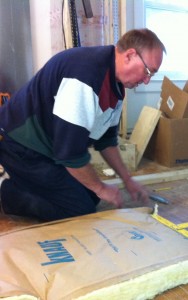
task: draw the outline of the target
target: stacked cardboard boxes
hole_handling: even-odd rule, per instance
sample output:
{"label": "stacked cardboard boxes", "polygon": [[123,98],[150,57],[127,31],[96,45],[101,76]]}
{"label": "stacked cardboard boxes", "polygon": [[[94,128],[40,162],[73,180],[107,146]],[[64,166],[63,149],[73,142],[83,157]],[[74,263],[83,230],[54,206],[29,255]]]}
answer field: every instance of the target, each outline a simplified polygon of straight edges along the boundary
{"label": "stacked cardboard boxes", "polygon": [[151,138],[145,153],[145,156],[157,162],[162,165],[169,167],[178,166],[188,164],[188,81],[182,90],[166,77],[165,76],[162,84],[161,97],[161,103],[160,110],[162,111],[162,115],[156,128]]}

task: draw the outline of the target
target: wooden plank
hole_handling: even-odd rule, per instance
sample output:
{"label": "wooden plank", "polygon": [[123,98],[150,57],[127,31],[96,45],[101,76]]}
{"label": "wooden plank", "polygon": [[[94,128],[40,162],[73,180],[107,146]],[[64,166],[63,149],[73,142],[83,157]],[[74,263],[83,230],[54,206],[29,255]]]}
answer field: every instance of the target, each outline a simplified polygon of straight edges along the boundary
{"label": "wooden plank", "polygon": [[167,296],[169,295],[164,294],[162,294],[157,296],[153,299],[156,300],[172,300],[172,297],[171,299]]}
{"label": "wooden plank", "polygon": [[184,84],[183,91],[184,91],[188,93],[188,81],[186,81],[185,86]]}
{"label": "wooden plank", "polygon": [[173,181],[177,180],[186,179],[188,178],[188,169],[184,169],[182,170],[178,170],[174,171],[164,172],[160,173],[143,175],[137,176],[133,176],[133,178],[137,181],[141,182],[143,184],[149,184],[161,182],[166,182]]}
{"label": "wooden plank", "polygon": [[65,47],[63,48],[68,49],[73,47],[72,35],[71,26],[71,21],[69,9],[69,5],[68,1],[64,1],[62,14],[62,18],[63,24],[62,24],[64,28],[64,33],[65,37],[66,45],[63,46]]}
{"label": "wooden plank", "polygon": [[127,102],[125,98],[123,101],[123,106],[120,122],[119,131],[119,135],[124,139],[126,139],[127,133]]}
{"label": "wooden plank", "polygon": [[132,133],[130,137],[130,143],[138,145],[137,146],[137,166],[138,166],[145,150],[152,135],[161,115],[161,111],[152,107],[144,106],[134,128]]}
{"label": "wooden plank", "polygon": [[137,149],[135,144],[130,144],[129,141],[124,141],[126,142],[119,142],[119,148],[121,156],[129,171],[135,171],[137,167],[136,161],[137,157]]}
{"label": "wooden plank", "polygon": [[[132,177],[134,180],[139,182],[144,185],[149,185],[149,184],[165,182],[173,181],[177,180],[186,179],[188,178],[188,169],[182,169],[184,170],[180,170],[164,172],[152,174],[140,175],[132,176]],[[114,178],[116,179],[103,180],[107,183],[112,184],[116,184],[122,187],[122,180],[119,178]]]}
{"label": "wooden plank", "polygon": [[[180,286],[178,287],[177,287],[167,291],[161,295],[156,296],[154,299],[155,300],[171,300],[176,299],[187,300],[188,298],[188,294],[184,291],[182,287],[184,286]],[[185,287],[187,286],[186,284]]]}
{"label": "wooden plank", "polygon": [[188,298],[188,284],[187,285],[183,285],[179,287],[184,291],[184,292],[187,296]]}
{"label": "wooden plank", "polygon": [[[121,156],[129,171],[135,171],[136,169],[136,164],[137,152],[136,145],[134,144],[130,144],[129,141],[124,140],[120,140],[119,145],[119,150],[121,154]],[[89,152],[91,155],[91,165],[92,163],[97,170],[98,165],[99,166],[100,166],[101,171],[107,168],[111,168],[110,167],[102,157],[100,154],[100,152],[93,150],[95,149],[91,147],[89,148]]]}

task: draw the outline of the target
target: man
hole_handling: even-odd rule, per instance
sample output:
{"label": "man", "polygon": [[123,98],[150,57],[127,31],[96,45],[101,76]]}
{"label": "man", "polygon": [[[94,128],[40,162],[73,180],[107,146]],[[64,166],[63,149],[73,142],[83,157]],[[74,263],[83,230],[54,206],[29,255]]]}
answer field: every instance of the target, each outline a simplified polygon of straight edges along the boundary
{"label": "man", "polygon": [[133,88],[142,83],[148,84],[151,78],[158,70],[161,64],[165,47],[155,34],[147,29],[129,31],[119,40],[116,46],[81,47],[66,50],[52,57],[36,75],[24,86],[4,105],[0,109],[0,133],[2,137],[0,144],[0,162],[10,177],[4,180],[1,187],[1,194],[2,208],[5,213],[26,216],[35,217],[44,221],[48,221],[92,213],[96,211],[96,206],[101,199],[114,204],[118,208],[122,206],[122,196],[117,186],[103,183],[97,175],[90,162],[88,147],[93,145],[108,163],[122,179],[133,200],[146,199],[147,194],[144,188],[132,179],[120,156],[117,145],[118,126],[122,108],[122,101],[124,97],[124,88]]}

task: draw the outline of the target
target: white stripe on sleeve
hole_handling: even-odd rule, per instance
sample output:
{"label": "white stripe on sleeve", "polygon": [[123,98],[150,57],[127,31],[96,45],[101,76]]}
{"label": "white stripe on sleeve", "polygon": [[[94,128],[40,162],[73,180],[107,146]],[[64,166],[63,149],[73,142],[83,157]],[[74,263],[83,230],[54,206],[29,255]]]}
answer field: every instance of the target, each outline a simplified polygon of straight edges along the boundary
{"label": "white stripe on sleeve", "polygon": [[[98,96],[94,92],[91,87],[76,79],[64,78],[61,83],[56,96],[55,97],[55,101],[53,111],[53,113],[62,119],[76,125],[82,126],[83,127],[90,131],[93,126],[97,112],[99,112]],[[100,113],[102,114],[102,110]]]}

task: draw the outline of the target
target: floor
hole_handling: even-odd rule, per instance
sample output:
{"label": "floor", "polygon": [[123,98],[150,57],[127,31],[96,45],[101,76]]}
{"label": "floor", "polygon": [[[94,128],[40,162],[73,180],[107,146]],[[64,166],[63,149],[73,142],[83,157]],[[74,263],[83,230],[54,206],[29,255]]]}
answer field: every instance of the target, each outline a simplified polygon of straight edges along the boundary
{"label": "floor", "polygon": [[[156,193],[156,194],[164,197],[169,200],[169,204],[159,204],[158,210],[160,215],[165,218],[176,224],[188,222],[188,178],[167,182],[161,182],[153,184],[146,185],[146,187],[150,193]],[[18,228],[27,226],[38,222],[35,220],[30,220],[23,218],[12,216],[4,216],[0,214],[0,232],[6,232],[10,230],[14,230]],[[147,161],[142,161],[137,171],[131,173],[133,176],[149,174],[158,173],[175,170],[188,168],[188,167],[184,166],[179,168],[172,168],[170,169],[163,166],[159,166],[153,162]],[[188,300],[188,284],[175,288],[155,297],[155,300]],[[122,189],[123,196],[124,200],[124,207],[128,208],[133,207],[146,206],[147,203],[138,203],[132,202],[126,190]],[[99,211],[109,209],[113,209],[113,207],[108,205],[104,202],[101,202],[98,208]],[[101,171],[97,169],[97,171],[103,180],[109,180],[109,178],[105,177]],[[155,202],[152,200],[148,200],[147,206],[154,207]]]}

